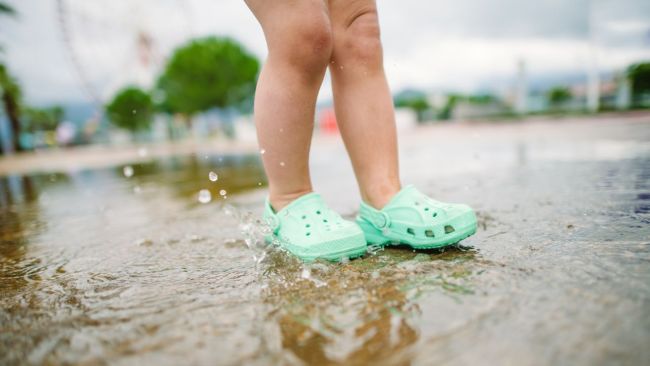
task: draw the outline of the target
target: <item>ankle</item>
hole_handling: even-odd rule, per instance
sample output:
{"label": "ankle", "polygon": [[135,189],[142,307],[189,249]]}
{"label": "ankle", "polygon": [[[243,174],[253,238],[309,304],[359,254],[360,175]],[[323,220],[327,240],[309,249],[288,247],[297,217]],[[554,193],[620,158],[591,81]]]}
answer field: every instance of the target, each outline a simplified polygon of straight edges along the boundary
{"label": "ankle", "polygon": [[269,200],[273,210],[277,213],[289,204],[295,200],[313,191],[310,186],[310,188],[303,189],[290,192],[286,192],[278,193],[271,192],[269,196]]}
{"label": "ankle", "polygon": [[395,182],[382,184],[369,187],[365,187],[361,191],[362,198],[364,202],[376,209],[380,210],[399,192],[401,188],[401,184],[397,181]]}

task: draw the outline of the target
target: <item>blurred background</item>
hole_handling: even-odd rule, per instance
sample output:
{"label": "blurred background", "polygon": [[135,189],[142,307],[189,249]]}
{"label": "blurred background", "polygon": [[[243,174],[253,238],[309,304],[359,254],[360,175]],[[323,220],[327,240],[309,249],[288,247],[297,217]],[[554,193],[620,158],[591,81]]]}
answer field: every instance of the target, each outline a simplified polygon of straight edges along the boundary
{"label": "blurred background", "polygon": [[[370,247],[364,258],[346,263],[303,263],[262,241],[268,229],[259,219],[267,189],[251,113],[255,81],[267,54],[262,30],[242,0],[0,0],[0,364],[231,365],[301,364],[488,365],[499,364],[650,365],[650,101],[650,2],[646,0],[378,0],[386,69],[394,99],[399,134],[401,179],[440,201],[468,203],[476,210],[478,233],[443,251],[412,251],[409,247]],[[317,99],[310,165],[314,187],[333,209],[350,219],[356,214],[360,198],[351,166],[337,129],[328,74]]]}
{"label": "blurred background", "polygon": [[[210,1],[139,0],[135,1],[30,0],[2,2],[0,24],[2,103],[0,118],[1,153],[91,144],[114,145],[194,139],[226,139],[251,142],[255,137],[250,115],[256,74],[267,53],[261,29],[247,8],[240,0]],[[386,70],[394,96],[400,126],[482,119],[509,119],[535,115],[581,114],[648,108],[650,103],[650,4],[639,0],[549,0],[535,3],[512,0],[469,1],[409,1],[379,1]],[[336,133],[335,117],[332,112],[329,78],[325,80],[318,99],[317,132]],[[205,80],[229,80],[222,83],[205,83]]]}

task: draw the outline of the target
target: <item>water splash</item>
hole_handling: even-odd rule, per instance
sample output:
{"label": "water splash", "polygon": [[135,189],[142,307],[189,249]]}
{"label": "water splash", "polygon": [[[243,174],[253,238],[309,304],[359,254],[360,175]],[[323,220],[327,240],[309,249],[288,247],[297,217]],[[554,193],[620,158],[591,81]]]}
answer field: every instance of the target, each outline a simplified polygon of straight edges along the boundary
{"label": "water splash", "polygon": [[218,180],[218,176],[216,172],[212,171],[210,171],[208,175],[209,180],[213,182],[216,182]]}
{"label": "water splash", "polygon": [[367,253],[371,255],[377,255],[379,252],[384,250],[384,246],[376,244],[371,244],[367,246]]}
{"label": "water splash", "polygon": [[225,198],[225,197],[227,193],[228,192],[224,189],[221,189],[219,192],[219,194]]}
{"label": "water splash", "polygon": [[272,229],[266,221],[256,217],[252,212],[248,211],[244,212],[229,204],[223,205],[223,212],[227,215],[232,217],[239,221],[238,227],[240,232],[247,247],[252,254],[253,259],[257,265],[263,262],[266,257],[269,250],[272,246],[267,245],[265,238],[272,234]]}

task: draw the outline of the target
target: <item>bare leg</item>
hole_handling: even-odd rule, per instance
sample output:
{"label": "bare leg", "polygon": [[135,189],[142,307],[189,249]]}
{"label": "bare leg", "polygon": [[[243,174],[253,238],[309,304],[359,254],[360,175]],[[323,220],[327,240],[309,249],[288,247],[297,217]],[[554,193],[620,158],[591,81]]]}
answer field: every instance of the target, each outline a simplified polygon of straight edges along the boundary
{"label": "bare leg", "polygon": [[266,38],[269,54],[259,78],[256,91],[254,111],[256,128],[264,165],[269,182],[270,201],[275,210],[279,210],[295,199],[312,191],[308,162],[310,145],[313,131],[316,98],[320,87],[331,55],[332,43],[331,25],[325,0],[246,0],[247,4],[261,24]]}
{"label": "bare leg", "polygon": [[382,208],[400,189],[397,142],[393,105],[383,66],[383,59],[375,0],[328,0],[333,33],[333,52],[330,66],[336,115],[341,133],[352,162],[363,200],[378,209]]}

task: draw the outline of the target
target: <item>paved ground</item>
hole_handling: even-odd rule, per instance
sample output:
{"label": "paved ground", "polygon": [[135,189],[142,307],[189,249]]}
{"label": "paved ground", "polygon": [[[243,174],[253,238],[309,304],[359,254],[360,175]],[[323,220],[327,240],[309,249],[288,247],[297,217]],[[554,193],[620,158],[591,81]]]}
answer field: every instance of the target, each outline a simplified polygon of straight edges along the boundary
{"label": "paved ground", "polygon": [[[517,364],[637,365],[650,363],[650,158],[650,114],[634,114],[585,119],[450,125],[418,128],[401,134],[401,162],[404,180],[440,200],[466,202],[477,208],[480,227],[476,235],[446,252],[414,252],[406,248],[390,248],[344,264],[317,263],[305,265],[260,242],[262,228],[257,219],[266,190],[258,157],[211,154],[138,156],[131,176],[126,178],[123,159],[116,167],[0,178],[0,363],[183,364]],[[311,157],[315,186],[332,206],[351,217],[357,211],[358,195],[344,149],[337,139],[318,139]],[[202,188],[212,191],[212,202],[199,204],[196,196]],[[208,171],[218,172],[218,182],[208,181]]]}

